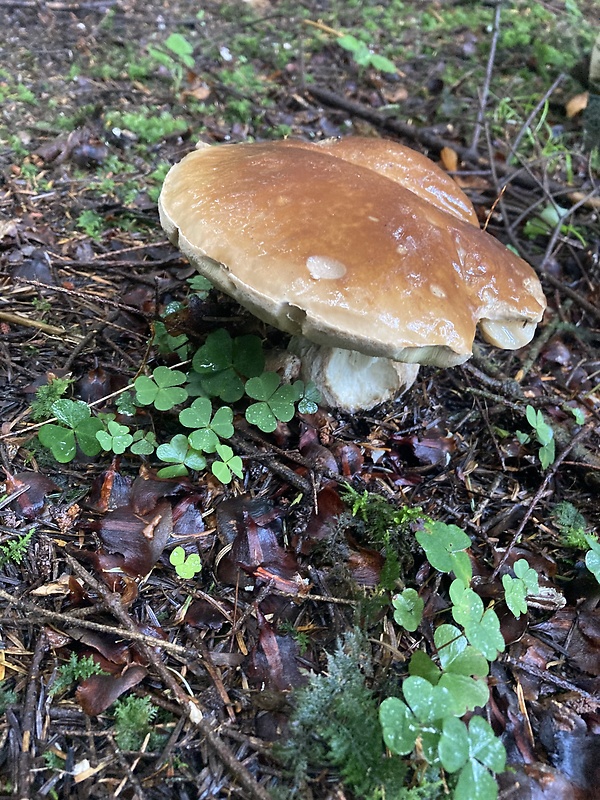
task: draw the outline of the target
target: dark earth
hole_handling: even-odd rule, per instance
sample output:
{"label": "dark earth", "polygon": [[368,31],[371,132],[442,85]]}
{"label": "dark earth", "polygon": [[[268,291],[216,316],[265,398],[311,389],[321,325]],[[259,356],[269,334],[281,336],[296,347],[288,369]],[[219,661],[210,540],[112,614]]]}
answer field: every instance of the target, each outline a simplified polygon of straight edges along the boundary
{"label": "dark earth", "polygon": [[[179,2],[0,0],[0,445],[4,485],[0,499],[0,796],[23,798],[460,798],[455,773],[427,763],[421,738],[409,755],[392,757],[383,744],[376,710],[385,698],[399,697],[411,655],[421,649],[437,659],[434,632],[440,622],[450,622],[450,577],[431,566],[417,540],[430,519],[457,526],[468,535],[473,590],[498,615],[505,648],[490,660],[488,703],[476,711],[506,748],[508,769],[497,776],[500,798],[594,800],[600,784],[600,591],[595,534],[600,522],[600,229],[599,160],[588,73],[599,8],[596,0],[486,3],[455,0]],[[473,360],[453,370],[423,368],[414,387],[398,401],[359,415],[306,408],[268,434],[245,423],[248,398],[233,401],[232,452],[243,460],[243,475],[223,484],[210,470],[179,465],[179,475],[159,478],[165,460],[123,447],[57,461],[37,437],[55,399],[78,400],[161,443],[182,432],[175,411],[132,405],[131,382],[161,365],[182,368],[215,329],[260,336],[266,354],[278,352],[286,340],[225,297],[189,285],[192,271],[161,231],[155,204],[166,170],[201,141],[211,144],[297,137],[313,140],[355,134],[396,139],[425,153],[448,170],[473,201],[482,226],[533,264],[549,301],[533,343],[511,354],[476,341]],[[521,558],[539,579],[518,619],[507,608],[502,580]],[[424,601],[424,615],[411,633],[395,619],[392,598],[408,586]],[[202,565],[186,577],[169,557],[179,545]],[[469,800],[492,800],[497,790],[483,785]]]}

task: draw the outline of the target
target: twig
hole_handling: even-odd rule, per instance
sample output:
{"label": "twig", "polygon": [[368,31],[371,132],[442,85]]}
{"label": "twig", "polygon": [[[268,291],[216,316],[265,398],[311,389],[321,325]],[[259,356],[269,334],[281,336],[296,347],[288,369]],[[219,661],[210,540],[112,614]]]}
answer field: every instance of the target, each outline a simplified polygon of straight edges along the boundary
{"label": "twig", "polygon": [[[197,700],[186,694],[152,648],[141,642],[140,649],[145,657],[172,693],[174,698],[181,706],[191,723],[197,727],[217,755],[233,776],[248,793],[250,797],[256,800],[271,800],[270,795],[254,778],[246,767],[236,759],[235,755],[216,733],[209,718],[205,716]],[[101,596],[107,608],[120,622],[129,631],[135,631],[135,624],[123,606],[119,595],[109,591],[107,587],[98,581],[73,558],[69,554],[65,554],[65,559],[77,576]]]}
{"label": "twig", "polygon": [[[32,319],[15,313],[5,312],[0,311],[0,320],[7,323],[27,327],[36,328],[50,335],[59,336],[63,338],[67,338],[67,331],[63,328],[57,327],[36,319]],[[72,337],[76,340],[80,337]]]}
{"label": "twig", "polygon": [[515,157],[519,146],[523,138],[529,129],[533,121],[544,105],[549,99],[557,88],[564,80],[566,76],[564,73],[560,73],[535,106],[523,124],[511,147],[506,160],[510,163],[511,159]]}
{"label": "twig", "polygon": [[490,86],[493,73],[496,50],[500,31],[500,23],[502,0],[497,3],[495,10],[492,36],[487,64],[484,84],[481,92],[479,108],[472,139],[471,145],[469,149],[473,156],[477,156],[479,140],[482,132]]}
{"label": "twig", "polygon": [[19,756],[17,796],[21,798],[31,798],[33,748],[35,735],[35,724],[37,704],[38,684],[42,660],[46,650],[47,642],[45,631],[40,631],[31,664],[23,708],[22,731],[22,743],[21,752]]}
{"label": "twig", "polygon": [[545,493],[548,486],[554,477],[560,466],[569,454],[593,429],[593,425],[588,425],[583,427],[571,441],[563,450],[555,460],[549,469],[543,481],[529,505],[502,558],[489,579],[490,584],[495,580],[498,574],[510,556],[512,550],[518,541],[534,511],[538,503]]}

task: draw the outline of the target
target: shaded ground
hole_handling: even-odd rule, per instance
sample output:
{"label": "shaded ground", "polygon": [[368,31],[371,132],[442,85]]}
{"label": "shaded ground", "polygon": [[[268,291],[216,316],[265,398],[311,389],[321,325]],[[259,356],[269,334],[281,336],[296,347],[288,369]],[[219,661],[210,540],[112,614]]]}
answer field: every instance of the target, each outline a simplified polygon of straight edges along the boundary
{"label": "shaded ground", "polygon": [[[0,504],[2,661],[0,754],[3,795],[22,797],[267,797],[376,797],[377,785],[355,781],[315,716],[314,739],[331,748],[296,739],[297,754],[310,762],[305,774],[290,777],[271,743],[289,738],[290,692],[323,669],[341,637],[359,628],[359,653],[345,640],[351,670],[372,693],[344,724],[353,736],[384,696],[397,695],[412,651],[431,645],[434,621],[448,605],[448,581],[429,567],[413,536],[425,516],[460,526],[472,538],[471,559],[481,597],[496,600],[507,648],[492,665],[486,717],[506,746],[512,771],[499,779],[506,797],[594,798],[598,781],[599,590],[584,562],[585,533],[598,529],[600,482],[598,388],[598,165],[584,148],[581,116],[566,118],[565,102],[583,92],[596,4],[554,2],[506,6],[498,29],[496,62],[486,83],[486,62],[494,32],[494,7],[464,3],[200,3],[117,3],[1,2],[0,237],[0,416],[5,495]],[[164,172],[200,139],[210,143],[289,136],[320,138],[354,133],[392,136],[423,150],[453,171],[491,232],[517,249],[539,272],[550,306],[533,345],[511,355],[478,344],[473,362],[452,371],[425,369],[413,390],[396,404],[353,417],[323,411],[297,417],[267,436],[243,424],[244,403],[236,404],[234,451],[244,458],[244,478],[224,486],[208,471],[169,481],[155,479],[158,459],[104,454],[59,465],[37,440],[31,408],[35,389],[57,375],[74,381],[67,394],[115,414],[114,394],[143,371],[179,358],[147,346],[152,324],[175,303],[193,297],[167,324],[170,335],[188,335],[190,356],[212,330],[259,334],[269,350],[282,342],[224,297],[193,295],[185,282],[191,271],[164,238],[154,209]],[[378,540],[372,520],[353,519],[340,497],[345,483],[388,499],[393,509],[422,508],[412,522],[391,520]],[[524,557],[539,575],[541,590],[518,621],[505,611],[499,576]],[[426,620],[410,635],[394,623],[390,595],[404,585],[415,587],[426,602]],[[397,65],[397,75],[358,65],[336,36],[350,31]],[[527,406],[540,411],[555,433],[556,457],[542,470],[535,434],[525,416]],[[203,559],[199,577],[179,578],[168,555],[179,544]],[[177,431],[176,418],[144,411],[135,419],[164,443]],[[63,668],[73,656],[98,663],[107,675],[92,678]],[[131,719],[136,705],[113,706],[117,698],[141,698],[139,725],[120,726],[118,708]],[[405,780],[429,780],[412,757]],[[487,115],[478,121],[480,93],[489,89]],[[164,43],[175,31],[189,44],[170,47]],[[427,797],[444,797],[444,786],[432,786]],[[568,214],[560,223],[551,198]]]}

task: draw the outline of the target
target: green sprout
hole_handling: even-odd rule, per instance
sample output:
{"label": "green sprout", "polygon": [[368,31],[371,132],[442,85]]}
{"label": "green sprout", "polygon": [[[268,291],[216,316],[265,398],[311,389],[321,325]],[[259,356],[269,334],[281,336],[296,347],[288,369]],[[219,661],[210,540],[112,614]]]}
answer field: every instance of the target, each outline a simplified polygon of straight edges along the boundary
{"label": "green sprout", "polygon": [[514,578],[507,574],[503,575],[502,581],[505,592],[505,600],[508,607],[515,617],[519,618],[521,614],[527,613],[527,604],[526,599],[528,595],[533,595],[539,592],[538,574],[531,568],[525,559],[520,559],[514,563],[513,569],[516,577]]}
{"label": "green sprout", "polygon": [[178,546],[171,552],[169,560],[174,567],[178,576],[184,579],[190,579],[200,572],[202,568],[200,557],[197,553],[192,553],[187,557],[183,547]]}

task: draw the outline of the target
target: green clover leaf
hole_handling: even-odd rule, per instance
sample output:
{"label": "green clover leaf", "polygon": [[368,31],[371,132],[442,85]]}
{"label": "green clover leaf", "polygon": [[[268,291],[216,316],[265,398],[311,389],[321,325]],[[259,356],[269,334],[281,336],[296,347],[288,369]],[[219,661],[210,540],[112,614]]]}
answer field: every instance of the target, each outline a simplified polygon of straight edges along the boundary
{"label": "green clover leaf", "polygon": [[202,454],[190,446],[188,439],[184,434],[178,434],[173,437],[169,443],[162,444],[157,448],[156,455],[160,460],[173,465],[170,467],[165,467],[158,471],[158,476],[163,478],[184,476],[188,474],[188,468],[197,471],[203,470],[206,465],[206,460]]}
{"label": "green clover leaf", "polygon": [[178,546],[170,553],[170,563],[174,566],[178,576],[185,579],[190,579],[200,572],[202,568],[200,556],[196,553],[192,553],[187,557],[183,547]]}
{"label": "green clover leaf", "polygon": [[221,460],[215,460],[211,466],[211,469],[213,473],[221,483],[228,484],[232,479],[232,474],[236,475],[240,480],[243,476],[243,464],[241,458],[233,453],[232,448],[226,445],[218,444],[216,448],[217,454]]}
{"label": "green clover leaf", "polygon": [[210,396],[216,396],[226,402],[235,402],[243,396],[244,388],[242,377],[252,377],[260,374],[264,367],[264,358],[261,341],[258,337],[249,335],[232,338],[226,330],[220,329],[208,335],[205,344],[198,349],[192,360],[193,370],[201,376],[200,384],[204,392]]}
{"label": "green clover leaf", "polygon": [[586,566],[595,577],[600,584],[600,541],[594,536],[590,534],[584,534],[586,540],[590,548],[586,555],[585,560]]}
{"label": "green clover leaf", "polygon": [[246,395],[260,402],[250,405],[246,411],[246,418],[249,423],[255,425],[264,432],[274,432],[278,420],[287,422],[291,420],[295,412],[295,404],[301,396],[305,385],[299,381],[292,385],[288,384],[280,385],[281,379],[277,373],[268,372],[248,380],[245,387]]}
{"label": "green clover leaf", "polygon": [[513,567],[516,577],[514,578],[507,574],[502,577],[502,581],[505,592],[505,600],[509,609],[517,619],[523,614],[527,613],[527,604],[526,599],[528,595],[535,594],[539,591],[539,586],[537,573],[531,568],[525,559],[521,559],[514,563]]}
{"label": "green clover leaf", "polygon": [[55,459],[60,463],[68,463],[75,457],[78,445],[84,454],[90,457],[97,455],[102,448],[96,437],[96,433],[104,429],[104,425],[100,419],[91,416],[91,410],[85,402],[66,399],[61,399],[54,402],[51,407],[52,412],[63,425],[48,424],[43,426],[38,433],[38,437],[41,443],[50,449]]}
{"label": "green clover leaf", "polygon": [[215,413],[211,422],[212,404],[208,398],[199,398],[193,402],[191,407],[182,411],[179,416],[180,421],[185,427],[197,428],[188,436],[189,442],[194,449],[210,453],[215,452],[216,448],[219,443],[219,437],[230,438],[234,432],[232,421],[234,412],[228,407],[221,407]]}
{"label": "green clover leaf", "polygon": [[130,448],[131,452],[136,455],[151,455],[157,446],[156,436],[153,431],[144,432],[141,430],[137,430],[133,435],[133,442]]}
{"label": "green clover leaf", "polygon": [[118,455],[122,454],[133,442],[133,437],[130,433],[128,426],[122,425],[113,420],[109,420],[107,426],[107,430],[101,430],[96,433],[97,440],[105,451],[111,451]]}
{"label": "green clover leaf", "polygon": [[188,392],[180,385],[186,382],[186,376],[183,372],[160,366],[154,369],[152,377],[140,376],[135,380],[134,385],[136,392],[136,401],[142,405],[153,405],[158,411],[166,411],[183,402],[188,398]]}
{"label": "green clover leaf", "polygon": [[418,627],[421,621],[424,607],[424,601],[419,596],[417,591],[411,588],[407,588],[400,594],[393,597],[392,602],[394,609],[394,618],[397,623],[410,632],[415,631]]}
{"label": "green clover leaf", "polygon": [[505,643],[501,633],[499,620],[497,615],[493,609],[484,610],[483,602],[477,594],[460,580],[456,578],[450,586],[450,597],[453,604],[452,613],[454,620],[464,628],[465,635],[470,643],[490,661],[495,660],[498,654],[504,650]]}
{"label": "green clover leaf", "polygon": [[423,529],[417,531],[415,535],[418,542],[424,550],[428,560],[433,568],[445,573],[452,572],[466,583],[470,582],[472,575],[472,569],[469,557],[465,551],[472,545],[468,536],[462,529],[455,525],[450,525],[437,521],[426,522]]}

